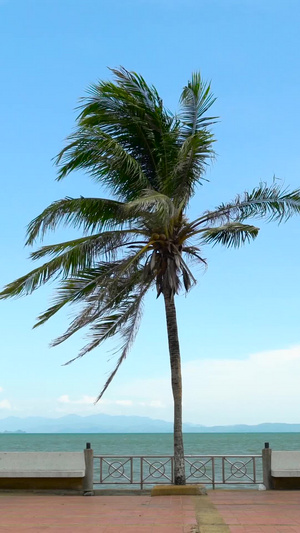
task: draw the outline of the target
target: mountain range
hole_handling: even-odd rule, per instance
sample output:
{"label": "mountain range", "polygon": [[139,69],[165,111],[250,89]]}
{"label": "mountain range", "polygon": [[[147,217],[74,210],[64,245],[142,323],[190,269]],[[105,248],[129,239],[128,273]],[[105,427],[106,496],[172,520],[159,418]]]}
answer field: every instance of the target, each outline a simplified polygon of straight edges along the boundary
{"label": "mountain range", "polygon": [[[98,414],[89,416],[69,415],[58,418],[30,417],[25,418],[11,417],[0,419],[0,433],[9,432],[44,433],[171,433],[173,429],[173,424],[166,421],[136,416],[114,416],[103,414]],[[185,423],[183,425],[183,431],[187,433],[256,433],[287,432],[300,432],[300,424],[272,423],[265,423],[257,425],[245,425],[245,424],[222,426],[207,426]]]}

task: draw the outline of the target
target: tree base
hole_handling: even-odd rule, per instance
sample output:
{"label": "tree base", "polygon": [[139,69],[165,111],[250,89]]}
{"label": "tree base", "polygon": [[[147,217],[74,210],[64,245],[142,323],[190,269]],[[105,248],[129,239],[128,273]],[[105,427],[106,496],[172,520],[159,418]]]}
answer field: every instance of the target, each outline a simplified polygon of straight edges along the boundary
{"label": "tree base", "polygon": [[207,494],[205,486],[200,484],[194,485],[196,484],[187,484],[185,485],[158,485],[154,486],[151,490],[151,496],[158,496],[179,495],[203,495]]}

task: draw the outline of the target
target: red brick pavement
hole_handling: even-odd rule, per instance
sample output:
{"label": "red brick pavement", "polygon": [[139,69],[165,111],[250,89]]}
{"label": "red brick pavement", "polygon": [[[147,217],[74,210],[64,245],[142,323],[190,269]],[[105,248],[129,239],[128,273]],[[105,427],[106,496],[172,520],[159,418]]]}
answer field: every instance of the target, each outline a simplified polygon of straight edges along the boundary
{"label": "red brick pavement", "polygon": [[[152,497],[143,495],[139,496],[97,496],[91,497],[17,493],[0,493],[0,532],[29,533],[47,532],[74,533],[183,533],[215,533],[226,531],[217,518],[214,523],[214,517],[221,516],[231,533],[300,533],[300,492],[272,492],[217,490],[209,492],[208,496],[170,496]],[[207,502],[211,506],[208,514],[204,515]],[[196,513],[199,521],[197,530]]]}
{"label": "red brick pavement", "polygon": [[167,496],[151,498],[150,496],[96,496],[92,497],[37,494],[5,493],[0,493],[0,532],[28,533],[48,531],[50,533],[56,532],[65,533],[179,533],[191,533],[197,531],[193,497]]}
{"label": "red brick pavement", "polygon": [[300,491],[264,491],[244,490],[236,491],[226,490],[219,491],[209,491],[209,498],[225,522],[229,527],[229,532],[234,533],[300,533]]}

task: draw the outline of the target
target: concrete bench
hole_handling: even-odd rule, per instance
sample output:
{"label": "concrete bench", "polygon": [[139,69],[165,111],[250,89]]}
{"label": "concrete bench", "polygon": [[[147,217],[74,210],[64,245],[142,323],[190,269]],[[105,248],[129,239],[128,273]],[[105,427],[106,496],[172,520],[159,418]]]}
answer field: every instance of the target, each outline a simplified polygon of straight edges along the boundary
{"label": "concrete bench", "polygon": [[274,490],[275,489],[300,489],[300,451],[272,451],[271,456],[271,477]]}
{"label": "concrete bench", "polygon": [[[86,462],[86,452],[93,454],[91,449],[83,452],[0,452],[0,489],[59,490],[69,490],[84,491],[87,487],[87,474],[89,478],[88,482],[90,485],[91,472],[87,473]],[[92,486],[87,489],[92,491]],[[90,469],[91,461],[88,468]]]}

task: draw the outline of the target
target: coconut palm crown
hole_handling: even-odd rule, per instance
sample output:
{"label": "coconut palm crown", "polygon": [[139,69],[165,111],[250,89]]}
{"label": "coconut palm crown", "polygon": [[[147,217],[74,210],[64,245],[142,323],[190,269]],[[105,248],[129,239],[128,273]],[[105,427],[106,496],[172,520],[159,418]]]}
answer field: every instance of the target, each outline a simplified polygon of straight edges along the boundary
{"label": "coconut palm crown", "polygon": [[81,238],[57,244],[43,246],[31,254],[31,260],[47,260],[43,264],[5,287],[0,294],[1,299],[30,293],[53,278],[60,278],[53,305],[39,316],[35,327],[41,325],[68,304],[81,303],[80,309],[65,333],[53,341],[52,345],[58,345],[82,328],[89,327],[89,341],[71,361],[83,356],[116,334],[123,339],[116,366],[104,385],[97,399],[101,398],[125,358],[137,332],[142,312],[143,299],[150,288],[156,286],[157,296],[162,295],[165,303],[174,403],[174,434],[175,484],[185,484],[182,435],[180,355],[174,296],[181,291],[189,291],[196,281],[191,271],[192,263],[206,264],[201,249],[208,244],[219,244],[229,247],[237,247],[256,238],[259,230],[246,220],[260,218],[281,222],[300,212],[300,190],[283,190],[274,180],[271,185],[261,184],[255,189],[198,216],[194,221],[187,220],[186,209],[198,186],[204,180],[206,167],[213,155],[214,138],[209,128],[217,119],[206,114],[215,100],[209,84],[204,83],[199,73],[194,74],[183,90],[180,99],[180,112],[175,116],[166,109],[156,89],[148,85],[140,75],[121,68],[112,71],[115,77],[114,82],[100,82],[90,87],[88,97],[83,99],[76,130],[68,139],[68,144],[57,157],[59,181],[74,170],[83,169],[107,189],[109,198],[66,198],[54,202],[29,224],[26,244],[30,245],[60,224],[70,225],[83,231]]}

